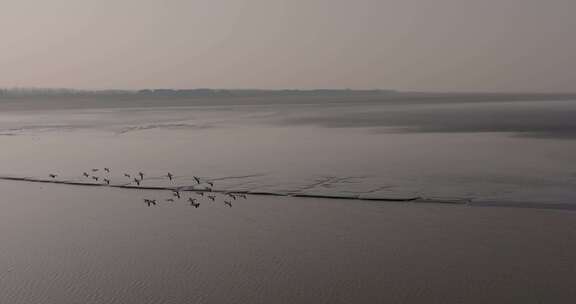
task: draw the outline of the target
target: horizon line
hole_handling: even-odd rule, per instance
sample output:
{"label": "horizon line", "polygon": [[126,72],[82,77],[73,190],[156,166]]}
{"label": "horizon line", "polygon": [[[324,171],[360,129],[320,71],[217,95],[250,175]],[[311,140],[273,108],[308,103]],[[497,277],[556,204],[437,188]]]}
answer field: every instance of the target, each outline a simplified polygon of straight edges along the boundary
{"label": "horizon line", "polygon": [[360,89],[348,88],[271,88],[216,88],[208,87],[186,88],[162,87],[152,87],[136,89],[101,88],[95,89],[64,87],[37,87],[33,86],[25,87],[0,87],[0,91],[9,92],[28,92],[30,93],[43,91],[53,93],[60,91],[60,93],[140,93],[148,91],[152,92],[157,91],[172,91],[176,92],[191,91],[248,91],[275,92],[299,91],[300,92],[326,91],[351,92],[376,92],[389,93],[412,94],[500,94],[504,95],[517,94],[544,95],[576,95],[576,91],[572,92],[554,91],[471,91],[437,90],[405,90],[374,88],[369,89],[367,88]]}

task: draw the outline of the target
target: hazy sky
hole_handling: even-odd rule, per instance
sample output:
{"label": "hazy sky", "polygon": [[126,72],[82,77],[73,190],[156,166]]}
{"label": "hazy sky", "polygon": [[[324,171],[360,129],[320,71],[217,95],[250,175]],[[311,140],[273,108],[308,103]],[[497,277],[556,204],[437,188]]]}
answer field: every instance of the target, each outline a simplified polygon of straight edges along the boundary
{"label": "hazy sky", "polygon": [[201,87],[228,88],[390,88],[406,90],[465,91],[576,91],[576,0],[162,0],[0,0],[0,87],[21,86],[96,88],[133,88],[156,87],[188,88]]}

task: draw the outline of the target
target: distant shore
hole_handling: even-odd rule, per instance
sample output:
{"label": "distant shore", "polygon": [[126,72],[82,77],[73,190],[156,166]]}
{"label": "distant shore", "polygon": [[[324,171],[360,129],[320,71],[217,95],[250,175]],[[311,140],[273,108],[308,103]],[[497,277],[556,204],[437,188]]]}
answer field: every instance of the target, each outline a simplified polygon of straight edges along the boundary
{"label": "distant shore", "polygon": [[311,97],[340,97],[363,96],[377,96],[389,99],[416,99],[427,99],[448,98],[471,99],[526,100],[551,99],[556,100],[572,99],[576,98],[576,92],[554,92],[550,93],[526,92],[435,92],[401,91],[390,89],[368,89],[364,90],[348,89],[230,89],[197,88],[193,89],[176,89],[162,88],[131,90],[115,90],[111,89],[99,90],[85,90],[62,88],[0,88],[0,98],[33,97],[157,97],[187,98],[200,97],[288,97],[292,96]]}

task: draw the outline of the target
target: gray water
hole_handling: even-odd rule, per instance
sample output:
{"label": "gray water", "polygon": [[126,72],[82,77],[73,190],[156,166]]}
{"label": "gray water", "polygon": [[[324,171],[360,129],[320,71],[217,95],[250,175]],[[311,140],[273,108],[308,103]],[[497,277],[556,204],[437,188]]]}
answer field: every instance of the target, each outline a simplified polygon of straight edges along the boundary
{"label": "gray water", "polygon": [[324,100],[294,103],[277,101],[257,104],[231,99],[228,104],[212,106],[198,105],[165,107],[162,100],[137,108],[123,107],[81,108],[68,101],[53,105],[48,109],[41,104],[6,110],[0,114],[1,176],[14,176],[45,179],[50,172],[65,180],[82,181],[81,173],[90,168],[113,167],[112,182],[122,183],[122,173],[144,171],[152,178],[146,181],[148,186],[165,185],[160,177],[169,171],[176,174],[179,187],[189,185],[193,175],[217,181],[220,188],[226,190],[373,198],[419,197],[433,199],[460,199],[478,202],[517,204],[572,204],[576,194],[576,101],[455,102],[430,101],[418,103],[367,102],[357,101],[331,103]]}
{"label": "gray water", "polygon": [[[97,99],[81,104],[79,100],[0,102],[0,303],[28,304],[93,303],[452,303],[574,303],[576,221],[574,215],[576,184],[574,122],[576,102],[565,101],[495,102],[423,102],[419,103],[307,100],[292,104],[289,99],[250,101],[232,99],[210,107],[209,102],[174,105],[165,100],[147,101],[145,106],[129,100],[101,103]],[[182,190],[182,199],[167,203],[175,187],[190,190],[205,187],[208,180],[214,182],[216,202]],[[225,191],[249,192],[247,199],[234,200],[231,208],[223,204]],[[82,176],[84,171],[111,179],[111,187]],[[146,173],[139,187],[122,174]],[[198,198],[202,206],[193,209],[186,200],[190,197]],[[409,202],[384,202],[365,199],[416,199]],[[159,205],[148,207],[142,199],[157,199]],[[331,200],[288,196],[331,196]],[[172,182],[165,175],[170,171],[176,176]],[[202,179],[203,185],[196,185],[194,175]],[[250,193],[280,194],[285,196],[254,195]],[[475,206],[499,206],[505,208],[479,208]]]}

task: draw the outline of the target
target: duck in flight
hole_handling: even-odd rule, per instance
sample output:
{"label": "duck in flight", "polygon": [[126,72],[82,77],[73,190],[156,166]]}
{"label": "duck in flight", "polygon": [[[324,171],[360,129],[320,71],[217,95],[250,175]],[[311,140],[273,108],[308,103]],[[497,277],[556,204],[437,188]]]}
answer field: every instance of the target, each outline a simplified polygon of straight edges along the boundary
{"label": "duck in flight", "polygon": [[140,180],[139,180],[136,178],[134,178],[134,182],[139,186],[140,186]]}
{"label": "duck in flight", "polygon": [[110,180],[105,178],[102,180],[108,185],[110,185]]}
{"label": "duck in flight", "polygon": [[140,172],[137,174],[139,175],[141,180],[143,179],[144,173]]}
{"label": "duck in flight", "polygon": [[131,175],[127,173],[124,173],[124,176],[130,179],[131,177]]}
{"label": "duck in flight", "polygon": [[110,173],[110,169],[108,168],[104,168],[104,172],[105,171],[108,173]]}
{"label": "duck in flight", "polygon": [[237,196],[231,193],[227,193],[225,194],[234,200],[236,200]]}
{"label": "duck in flight", "polygon": [[200,205],[199,201],[198,203],[197,200],[198,199],[190,198],[188,200],[190,203],[190,205],[196,207],[194,208],[198,208]]}
{"label": "duck in flight", "polygon": [[85,177],[89,177],[89,174],[87,172],[83,172],[83,176]]}
{"label": "duck in flight", "polygon": [[150,207],[152,205],[156,205],[157,203],[157,201],[156,200],[144,199],[144,202]]}
{"label": "duck in flight", "polygon": [[179,191],[175,190],[173,192],[173,196],[177,197],[179,199],[181,198],[180,193]]}
{"label": "duck in flight", "polygon": [[173,178],[173,173],[172,175],[169,171],[167,175],[167,176],[169,179],[170,180],[174,179]]}
{"label": "duck in flight", "polygon": [[207,195],[208,199],[209,199],[214,202],[216,197],[217,196],[211,195]]}
{"label": "duck in flight", "polygon": [[100,180],[99,179],[99,177],[93,176],[92,175],[92,179],[96,181]]}
{"label": "duck in flight", "polygon": [[196,176],[193,176],[194,180],[198,183],[196,184],[200,184],[201,183],[200,179]]}
{"label": "duck in flight", "polygon": [[224,203],[225,205],[231,208],[232,207],[232,203],[230,201],[226,201],[225,199]]}
{"label": "duck in flight", "polygon": [[53,179],[54,179],[58,176],[55,174],[49,174],[49,176]]}

